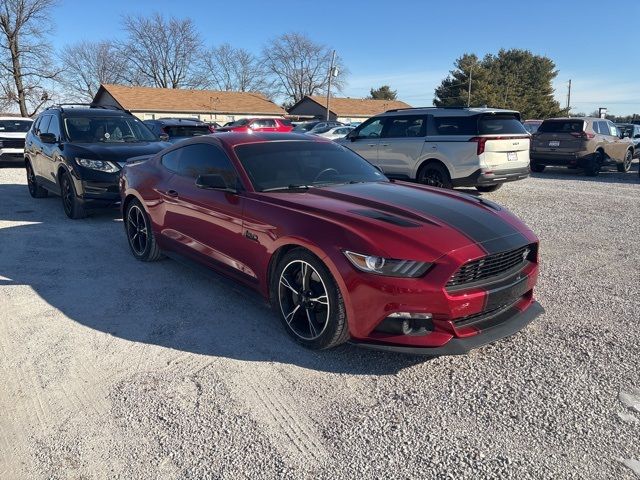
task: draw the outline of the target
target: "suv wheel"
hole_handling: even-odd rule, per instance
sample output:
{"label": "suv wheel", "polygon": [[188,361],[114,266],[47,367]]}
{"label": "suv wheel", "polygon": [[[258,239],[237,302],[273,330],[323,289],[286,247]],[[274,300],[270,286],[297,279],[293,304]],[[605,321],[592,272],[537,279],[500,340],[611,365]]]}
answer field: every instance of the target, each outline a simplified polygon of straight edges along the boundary
{"label": "suv wheel", "polygon": [[546,166],[544,165],[539,164],[535,163],[531,163],[530,166],[531,171],[538,173],[540,173],[544,171]]}
{"label": "suv wheel", "polygon": [[599,173],[602,165],[604,161],[604,155],[601,151],[597,151],[587,159],[584,164],[584,171],[586,176],[597,176]]}
{"label": "suv wheel", "polygon": [[310,252],[297,248],[287,253],[278,264],[272,279],[271,291],[275,306],[279,310],[281,320],[288,333],[299,343],[308,348],[315,349],[327,349],[346,342],[349,338],[349,333],[344,303],[340,292],[328,268]]}
{"label": "suv wheel", "polygon": [[487,185],[481,186],[483,185],[477,185],[475,186],[476,190],[482,193],[496,192],[499,188],[501,188],[502,184],[498,184],[494,185]]}
{"label": "suv wheel", "polygon": [[618,172],[628,172],[630,168],[632,162],[633,156],[632,150],[628,150],[625,155],[624,159],[622,163],[618,163],[616,164]]}
{"label": "suv wheel", "polygon": [[48,196],[48,191],[39,185],[36,177],[30,162],[26,162],[26,169],[28,189],[30,194],[33,198],[43,198]]}
{"label": "suv wheel", "polygon": [[126,207],[124,219],[124,226],[130,248],[132,253],[137,260],[148,262],[159,260],[162,256],[158,245],[152,231],[150,219],[141,204],[138,200],[132,200]]}
{"label": "suv wheel", "polygon": [[443,188],[452,188],[452,185],[449,173],[445,167],[438,163],[429,163],[421,168],[417,178],[420,183],[431,186]]}
{"label": "suv wheel", "polygon": [[75,189],[69,175],[64,171],[60,176],[60,185],[63,207],[66,215],[72,219],[78,219],[86,217],[86,213],[84,207],[76,194]]}

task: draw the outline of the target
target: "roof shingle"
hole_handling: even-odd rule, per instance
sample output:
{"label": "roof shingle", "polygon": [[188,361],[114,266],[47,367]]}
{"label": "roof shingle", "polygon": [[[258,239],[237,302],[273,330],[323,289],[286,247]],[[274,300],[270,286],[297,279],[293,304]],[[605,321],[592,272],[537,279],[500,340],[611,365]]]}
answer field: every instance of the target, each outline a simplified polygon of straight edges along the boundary
{"label": "roof shingle", "polygon": [[280,116],[286,114],[286,111],[259,93],[201,90],[174,89],[104,84],[102,86],[123,108],[133,111],[168,112],[205,113],[263,114]]}
{"label": "roof shingle", "polygon": [[[340,117],[357,116],[373,116],[391,109],[409,108],[412,107],[403,101],[393,100],[380,100],[352,98],[342,98],[332,97],[330,100],[329,110]],[[326,97],[314,96],[309,96],[307,97],[326,108]]]}

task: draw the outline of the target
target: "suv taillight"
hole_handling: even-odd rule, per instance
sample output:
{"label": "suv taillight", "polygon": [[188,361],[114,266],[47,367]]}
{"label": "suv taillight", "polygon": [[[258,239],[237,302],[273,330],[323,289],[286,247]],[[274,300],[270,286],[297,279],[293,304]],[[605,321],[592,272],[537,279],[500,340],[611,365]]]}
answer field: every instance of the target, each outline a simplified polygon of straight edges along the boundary
{"label": "suv taillight", "polygon": [[486,137],[474,137],[469,140],[471,142],[476,142],[477,144],[477,155],[484,153],[485,149],[485,145],[488,138]]}
{"label": "suv taillight", "polygon": [[571,135],[577,138],[582,139],[591,139],[595,137],[595,135],[594,133],[586,132],[582,131],[584,132],[571,132]]}

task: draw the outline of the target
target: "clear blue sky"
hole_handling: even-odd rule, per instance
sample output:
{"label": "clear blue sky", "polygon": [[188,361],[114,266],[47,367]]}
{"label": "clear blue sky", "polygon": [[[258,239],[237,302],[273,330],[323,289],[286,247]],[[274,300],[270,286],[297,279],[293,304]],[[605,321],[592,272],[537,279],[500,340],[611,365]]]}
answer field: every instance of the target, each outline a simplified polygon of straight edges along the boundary
{"label": "clear blue sky", "polygon": [[583,111],[588,113],[601,106],[608,107],[610,114],[640,113],[640,0],[609,2],[601,0],[532,0],[384,1],[288,1],[229,0],[225,1],[165,0],[62,0],[53,13],[56,47],[83,39],[97,40],[122,36],[120,21],[122,14],[160,11],[166,15],[192,18],[209,46],[226,42],[258,53],[267,40],[285,32],[299,31],[336,49],[350,71],[344,94],[353,97],[366,97],[371,87],[388,84],[398,91],[399,97],[413,105],[431,105],[434,88],[452,67],[454,60],[466,51],[482,55],[496,52],[501,48],[522,48],[551,57],[560,72],[555,83],[557,98],[565,105],[567,80],[572,79],[572,112]]}

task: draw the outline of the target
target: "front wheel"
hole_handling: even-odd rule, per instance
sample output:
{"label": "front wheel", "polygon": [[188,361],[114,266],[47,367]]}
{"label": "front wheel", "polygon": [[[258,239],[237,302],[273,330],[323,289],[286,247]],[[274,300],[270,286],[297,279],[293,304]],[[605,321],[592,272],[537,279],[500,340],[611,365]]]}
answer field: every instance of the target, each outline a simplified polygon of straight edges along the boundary
{"label": "front wheel", "polygon": [[438,163],[430,163],[421,168],[417,178],[420,183],[431,186],[452,189],[452,184],[448,170],[442,165]]}
{"label": "front wheel", "polygon": [[502,184],[498,184],[494,185],[484,185],[486,186],[476,185],[475,187],[479,192],[484,193],[494,192],[501,188]]}
{"label": "front wheel", "polygon": [[138,200],[132,200],[127,206],[125,211],[124,224],[125,230],[130,248],[132,253],[137,260],[148,262],[156,261],[162,257],[160,250],[152,231],[150,219],[141,204]]}
{"label": "front wheel", "polygon": [[63,206],[65,214],[72,219],[80,219],[86,217],[86,213],[83,205],[80,199],[78,198],[71,180],[67,173],[63,172],[60,176],[60,186]]}
{"label": "front wheel", "polygon": [[622,163],[618,163],[616,164],[618,172],[624,173],[628,172],[631,166],[632,161],[633,157],[633,154],[631,150],[628,150],[625,155],[624,159]]}
{"label": "front wheel", "polygon": [[347,319],[343,299],[334,279],[326,266],[316,257],[305,249],[297,248],[285,254],[277,266],[272,283],[272,289],[274,302],[279,310],[281,320],[286,330],[297,342],[310,349],[327,349],[346,342],[349,338]]}

